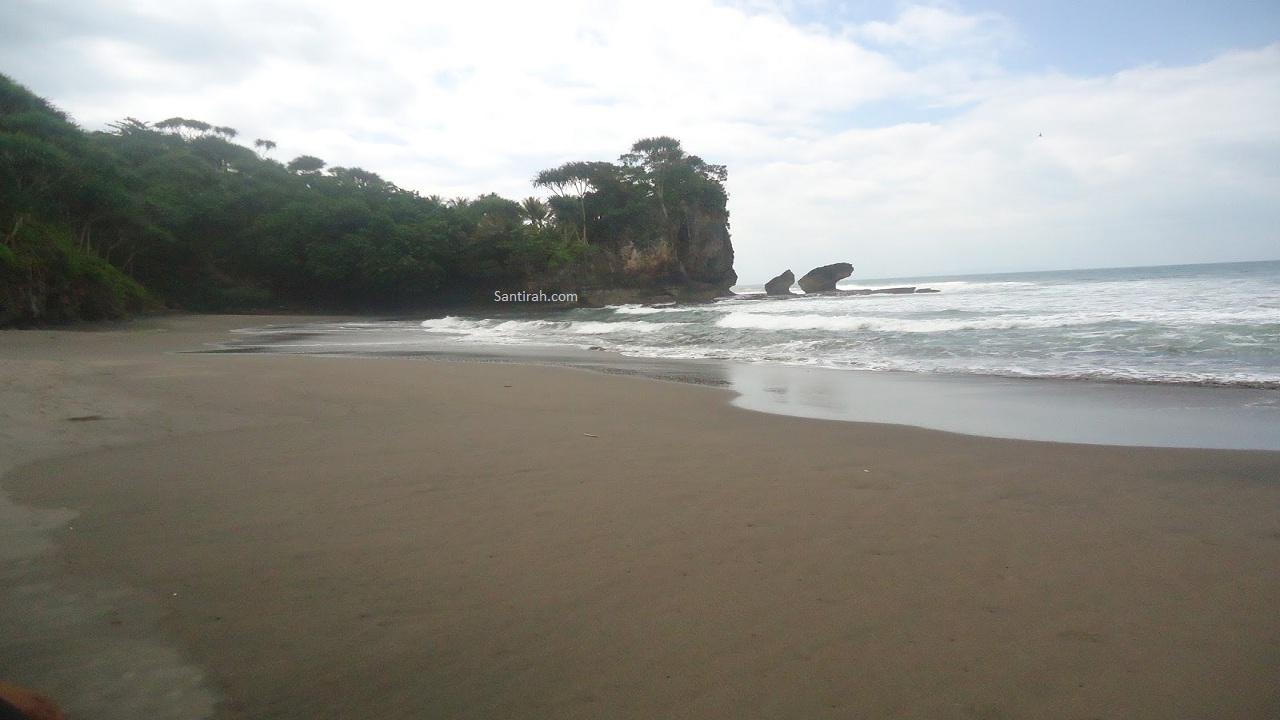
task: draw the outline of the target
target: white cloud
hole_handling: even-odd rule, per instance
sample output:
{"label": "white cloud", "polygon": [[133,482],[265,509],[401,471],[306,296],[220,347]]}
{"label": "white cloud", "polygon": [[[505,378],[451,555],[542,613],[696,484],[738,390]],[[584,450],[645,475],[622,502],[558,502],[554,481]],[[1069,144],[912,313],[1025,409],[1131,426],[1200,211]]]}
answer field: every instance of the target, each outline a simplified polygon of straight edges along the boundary
{"label": "white cloud", "polygon": [[[785,233],[804,240],[804,266],[843,258],[885,275],[975,270],[1254,259],[1276,255],[1280,193],[1280,89],[1280,45],[1259,51],[1230,53],[1203,65],[1184,68],[1140,68],[1099,80],[1058,77],[1013,78],[988,87],[989,99],[942,123],[849,131],[818,140],[809,162],[757,166],[738,188],[740,227],[763,229],[759,236],[737,239],[747,255]],[[758,209],[765,198],[778,198],[797,210],[788,217]]]}
{"label": "white cloud", "polygon": [[903,47],[931,55],[954,50],[993,52],[1016,43],[1016,33],[1009,22],[1003,16],[993,13],[969,15],[935,6],[913,5],[904,8],[897,19],[892,22],[874,21],[855,26],[850,31],[851,37],[887,47]]}
{"label": "white cloud", "polygon": [[[93,128],[128,115],[154,120],[180,114],[238,128],[246,142],[261,136],[278,142],[277,158],[314,154],[334,164],[366,167],[405,187],[448,197],[494,191],[517,198],[534,192],[527,181],[539,169],[571,159],[613,159],[641,136],[679,136],[690,151],[728,166],[739,275],[748,280],[845,259],[868,275],[1260,257],[1261,228],[1280,226],[1276,147],[1280,147],[1280,49],[1223,54],[1208,64],[1182,68],[1143,67],[1102,78],[1015,74],[1000,64],[1001,51],[1019,42],[1012,22],[997,15],[965,13],[950,6],[907,6],[893,19],[854,25],[802,23],[794,19],[819,2],[656,0],[646,4],[579,0],[431,4],[213,0],[123,2],[91,22],[32,0],[16,0],[15,24],[59,41],[0,48],[1,66]],[[893,106],[895,121],[874,123],[874,107]],[[1202,240],[1215,224],[1222,235],[1209,247]]]}

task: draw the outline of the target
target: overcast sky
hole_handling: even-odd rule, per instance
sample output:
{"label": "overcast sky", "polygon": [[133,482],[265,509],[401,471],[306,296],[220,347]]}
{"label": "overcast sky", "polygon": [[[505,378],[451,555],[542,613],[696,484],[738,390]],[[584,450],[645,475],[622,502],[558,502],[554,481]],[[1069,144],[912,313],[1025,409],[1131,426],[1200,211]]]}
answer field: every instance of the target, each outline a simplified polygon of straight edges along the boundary
{"label": "overcast sky", "polygon": [[638,138],[669,134],[709,162],[726,164],[736,267],[742,282],[761,282],[790,267],[799,275],[818,264],[851,261],[859,278],[1271,259],[1280,259],[1280,2],[1261,0],[1102,1],[979,0],[932,3],[789,0],[501,1],[433,2],[273,0],[0,0],[0,71],[47,98],[91,131],[128,115],[152,122],[179,115],[239,129],[241,143],[270,138],[282,162],[302,154],[373,171],[405,188],[450,197],[496,192],[515,200],[535,193],[528,180],[539,170],[570,160],[615,160]]}

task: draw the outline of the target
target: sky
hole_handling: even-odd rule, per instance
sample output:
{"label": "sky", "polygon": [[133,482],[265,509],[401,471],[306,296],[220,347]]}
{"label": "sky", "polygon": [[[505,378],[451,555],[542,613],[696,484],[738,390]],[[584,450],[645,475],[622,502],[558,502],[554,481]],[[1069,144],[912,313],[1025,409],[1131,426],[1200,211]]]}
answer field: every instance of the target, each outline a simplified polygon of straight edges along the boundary
{"label": "sky", "polygon": [[792,0],[578,0],[431,2],[292,0],[0,0],[0,71],[66,111],[88,131],[129,116],[152,122],[179,115],[237,129],[241,144],[269,138],[281,162],[309,153],[335,166],[363,167],[402,187],[448,198],[493,192],[515,199],[539,194],[529,181],[538,171],[571,160],[615,160],[640,138],[669,134],[708,162],[727,165],[731,229],[741,283],[761,283],[778,274],[841,261],[855,265],[854,279],[1280,259],[1280,3],[1273,0],[1102,1],[962,0],[935,2]]}

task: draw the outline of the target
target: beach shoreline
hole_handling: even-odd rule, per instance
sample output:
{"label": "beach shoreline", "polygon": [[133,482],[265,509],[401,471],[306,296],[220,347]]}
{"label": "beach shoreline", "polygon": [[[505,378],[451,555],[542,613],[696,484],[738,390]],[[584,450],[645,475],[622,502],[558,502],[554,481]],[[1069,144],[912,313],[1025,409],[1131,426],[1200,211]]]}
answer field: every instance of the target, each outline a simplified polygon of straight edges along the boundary
{"label": "beach shoreline", "polygon": [[182,352],[226,341],[230,329],[271,323],[272,318],[180,316],[143,320],[103,331],[8,331],[1,336],[3,424],[0,488],[14,501],[3,517],[26,530],[4,535],[7,606],[24,611],[0,629],[1,667],[85,717],[538,717],[1265,718],[1280,715],[1280,577],[1280,453],[1084,445],[992,439],[914,428],[745,412],[722,383],[685,384],[527,364]]}
{"label": "beach shoreline", "polygon": [[244,328],[219,343],[193,352],[240,354],[294,354],[357,358],[410,358],[419,360],[547,365],[727,388],[737,394],[732,404],[748,410],[819,419],[903,425],[987,437],[1082,444],[1280,451],[1280,391],[1274,388],[1155,383],[869,370],[709,359],[645,357],[579,346],[479,343],[419,332],[416,322],[402,321],[399,328],[370,330],[366,324],[288,322]]}

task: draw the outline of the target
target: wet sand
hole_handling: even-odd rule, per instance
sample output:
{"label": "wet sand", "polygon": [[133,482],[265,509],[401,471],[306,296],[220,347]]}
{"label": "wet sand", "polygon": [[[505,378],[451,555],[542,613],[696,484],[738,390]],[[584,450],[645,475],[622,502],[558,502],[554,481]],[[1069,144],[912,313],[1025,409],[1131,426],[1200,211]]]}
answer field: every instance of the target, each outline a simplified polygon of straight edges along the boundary
{"label": "wet sand", "polygon": [[287,356],[178,354],[265,319],[177,317],[101,331],[0,333],[0,485],[14,503],[0,506],[5,621],[0,625],[0,673],[54,696],[76,717],[347,718],[1275,718],[1280,711],[1280,453],[1092,446],[981,438],[913,428],[768,415],[733,407],[728,389],[529,365]]}

